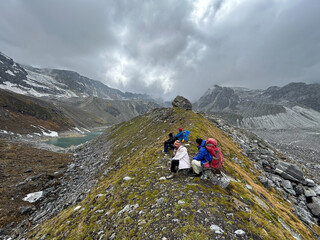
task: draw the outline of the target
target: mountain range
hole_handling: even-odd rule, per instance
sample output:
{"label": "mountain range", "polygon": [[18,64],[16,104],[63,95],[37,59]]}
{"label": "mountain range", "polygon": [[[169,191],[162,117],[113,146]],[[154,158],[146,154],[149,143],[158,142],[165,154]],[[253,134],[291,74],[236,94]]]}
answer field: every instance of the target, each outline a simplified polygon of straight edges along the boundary
{"label": "mountain range", "polygon": [[320,84],[291,83],[283,87],[271,87],[265,90],[251,90],[243,88],[237,88],[223,87],[216,85],[208,89],[206,93],[195,103],[195,109],[220,116],[225,119],[229,123],[242,128],[253,129],[282,129],[314,127],[320,127]]}
{"label": "mountain range", "polygon": [[[23,134],[36,132],[37,134],[45,132],[67,130],[65,127],[54,127],[50,124],[43,122],[39,124],[39,117],[46,107],[48,107],[53,111],[57,113],[61,117],[61,121],[68,119],[71,129],[89,129],[109,125],[123,121],[144,113],[153,108],[159,106],[150,96],[143,94],[130,93],[111,88],[100,82],[80,75],[73,71],[50,69],[41,69],[28,66],[17,63],[11,58],[0,52],[0,88],[2,91],[0,98],[1,105],[0,110],[2,122],[1,127],[2,131],[18,133]],[[19,118],[10,117],[19,113]],[[33,114],[28,110],[33,109]],[[46,122],[49,119],[41,119]],[[19,98],[19,104],[16,103]]]}

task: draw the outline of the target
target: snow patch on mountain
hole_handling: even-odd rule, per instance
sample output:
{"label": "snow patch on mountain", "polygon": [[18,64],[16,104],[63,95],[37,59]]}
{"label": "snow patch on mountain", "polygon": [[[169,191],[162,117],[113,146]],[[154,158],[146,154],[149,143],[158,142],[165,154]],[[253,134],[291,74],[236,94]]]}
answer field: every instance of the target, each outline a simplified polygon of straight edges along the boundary
{"label": "snow patch on mountain", "polygon": [[8,71],[6,71],[4,72],[13,76],[17,76],[10,70],[6,70]]}
{"label": "snow patch on mountain", "polygon": [[72,91],[64,89],[66,85],[55,80],[53,77],[36,72],[31,71],[27,69],[26,70],[28,74],[27,77],[28,80],[24,80],[25,82],[34,87],[41,88],[49,90],[53,93],[51,94],[47,94],[46,96],[54,97],[59,98],[63,98],[80,97]]}

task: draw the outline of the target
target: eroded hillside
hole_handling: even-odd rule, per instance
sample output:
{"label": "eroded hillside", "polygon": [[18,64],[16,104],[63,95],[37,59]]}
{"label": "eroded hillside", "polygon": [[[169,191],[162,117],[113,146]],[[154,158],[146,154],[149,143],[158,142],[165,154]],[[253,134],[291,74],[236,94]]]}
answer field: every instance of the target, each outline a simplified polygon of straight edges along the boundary
{"label": "eroded hillside", "polygon": [[[93,142],[82,147],[76,155],[85,155],[93,161],[102,162],[104,166],[99,169],[98,182],[83,200],[79,199],[51,219],[37,227],[28,233],[28,238],[33,239],[315,239],[316,233],[320,233],[319,227],[313,225],[312,229],[300,221],[289,201],[285,201],[274,188],[265,188],[258,180],[260,173],[237,145],[224,132],[219,129],[210,121],[201,115],[192,112],[174,108],[175,109],[156,109],[150,113],[112,127]],[[225,189],[214,185],[208,180],[187,177],[182,174],[171,180],[166,180],[162,178],[169,173],[169,157],[162,153],[162,144],[169,132],[175,132],[180,127],[189,130],[191,134],[187,146],[190,156],[194,156],[197,150],[194,144],[196,138],[200,137],[204,138],[213,137],[217,139],[225,158],[224,171],[232,180],[229,186]],[[87,167],[80,164],[72,167],[82,169]]]}
{"label": "eroded hillside", "polygon": [[42,100],[6,91],[0,90],[0,129],[4,131],[11,131],[17,133],[25,134],[35,132],[41,133],[49,130],[54,131],[64,131],[70,128],[74,127],[74,124],[58,109],[52,104]]}

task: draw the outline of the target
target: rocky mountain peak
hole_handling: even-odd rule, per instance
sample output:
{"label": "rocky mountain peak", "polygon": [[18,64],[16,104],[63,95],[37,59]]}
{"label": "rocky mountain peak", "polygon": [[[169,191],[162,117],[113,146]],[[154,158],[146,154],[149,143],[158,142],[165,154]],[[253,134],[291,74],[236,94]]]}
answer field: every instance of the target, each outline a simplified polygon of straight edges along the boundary
{"label": "rocky mountain peak", "polygon": [[239,96],[235,94],[235,92],[232,88],[217,86],[219,85],[214,85],[214,87],[209,89],[208,90],[196,103],[197,107],[204,110],[209,110],[209,112],[220,111],[227,109],[235,109],[235,108],[239,101]]}

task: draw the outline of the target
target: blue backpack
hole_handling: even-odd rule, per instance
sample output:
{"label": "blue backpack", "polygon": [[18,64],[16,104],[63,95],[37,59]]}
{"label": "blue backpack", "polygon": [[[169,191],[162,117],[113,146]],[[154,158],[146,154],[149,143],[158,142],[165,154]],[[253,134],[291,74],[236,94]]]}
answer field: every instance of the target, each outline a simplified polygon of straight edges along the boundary
{"label": "blue backpack", "polygon": [[189,130],[185,130],[184,135],[184,141],[185,143],[188,139],[189,134]]}

